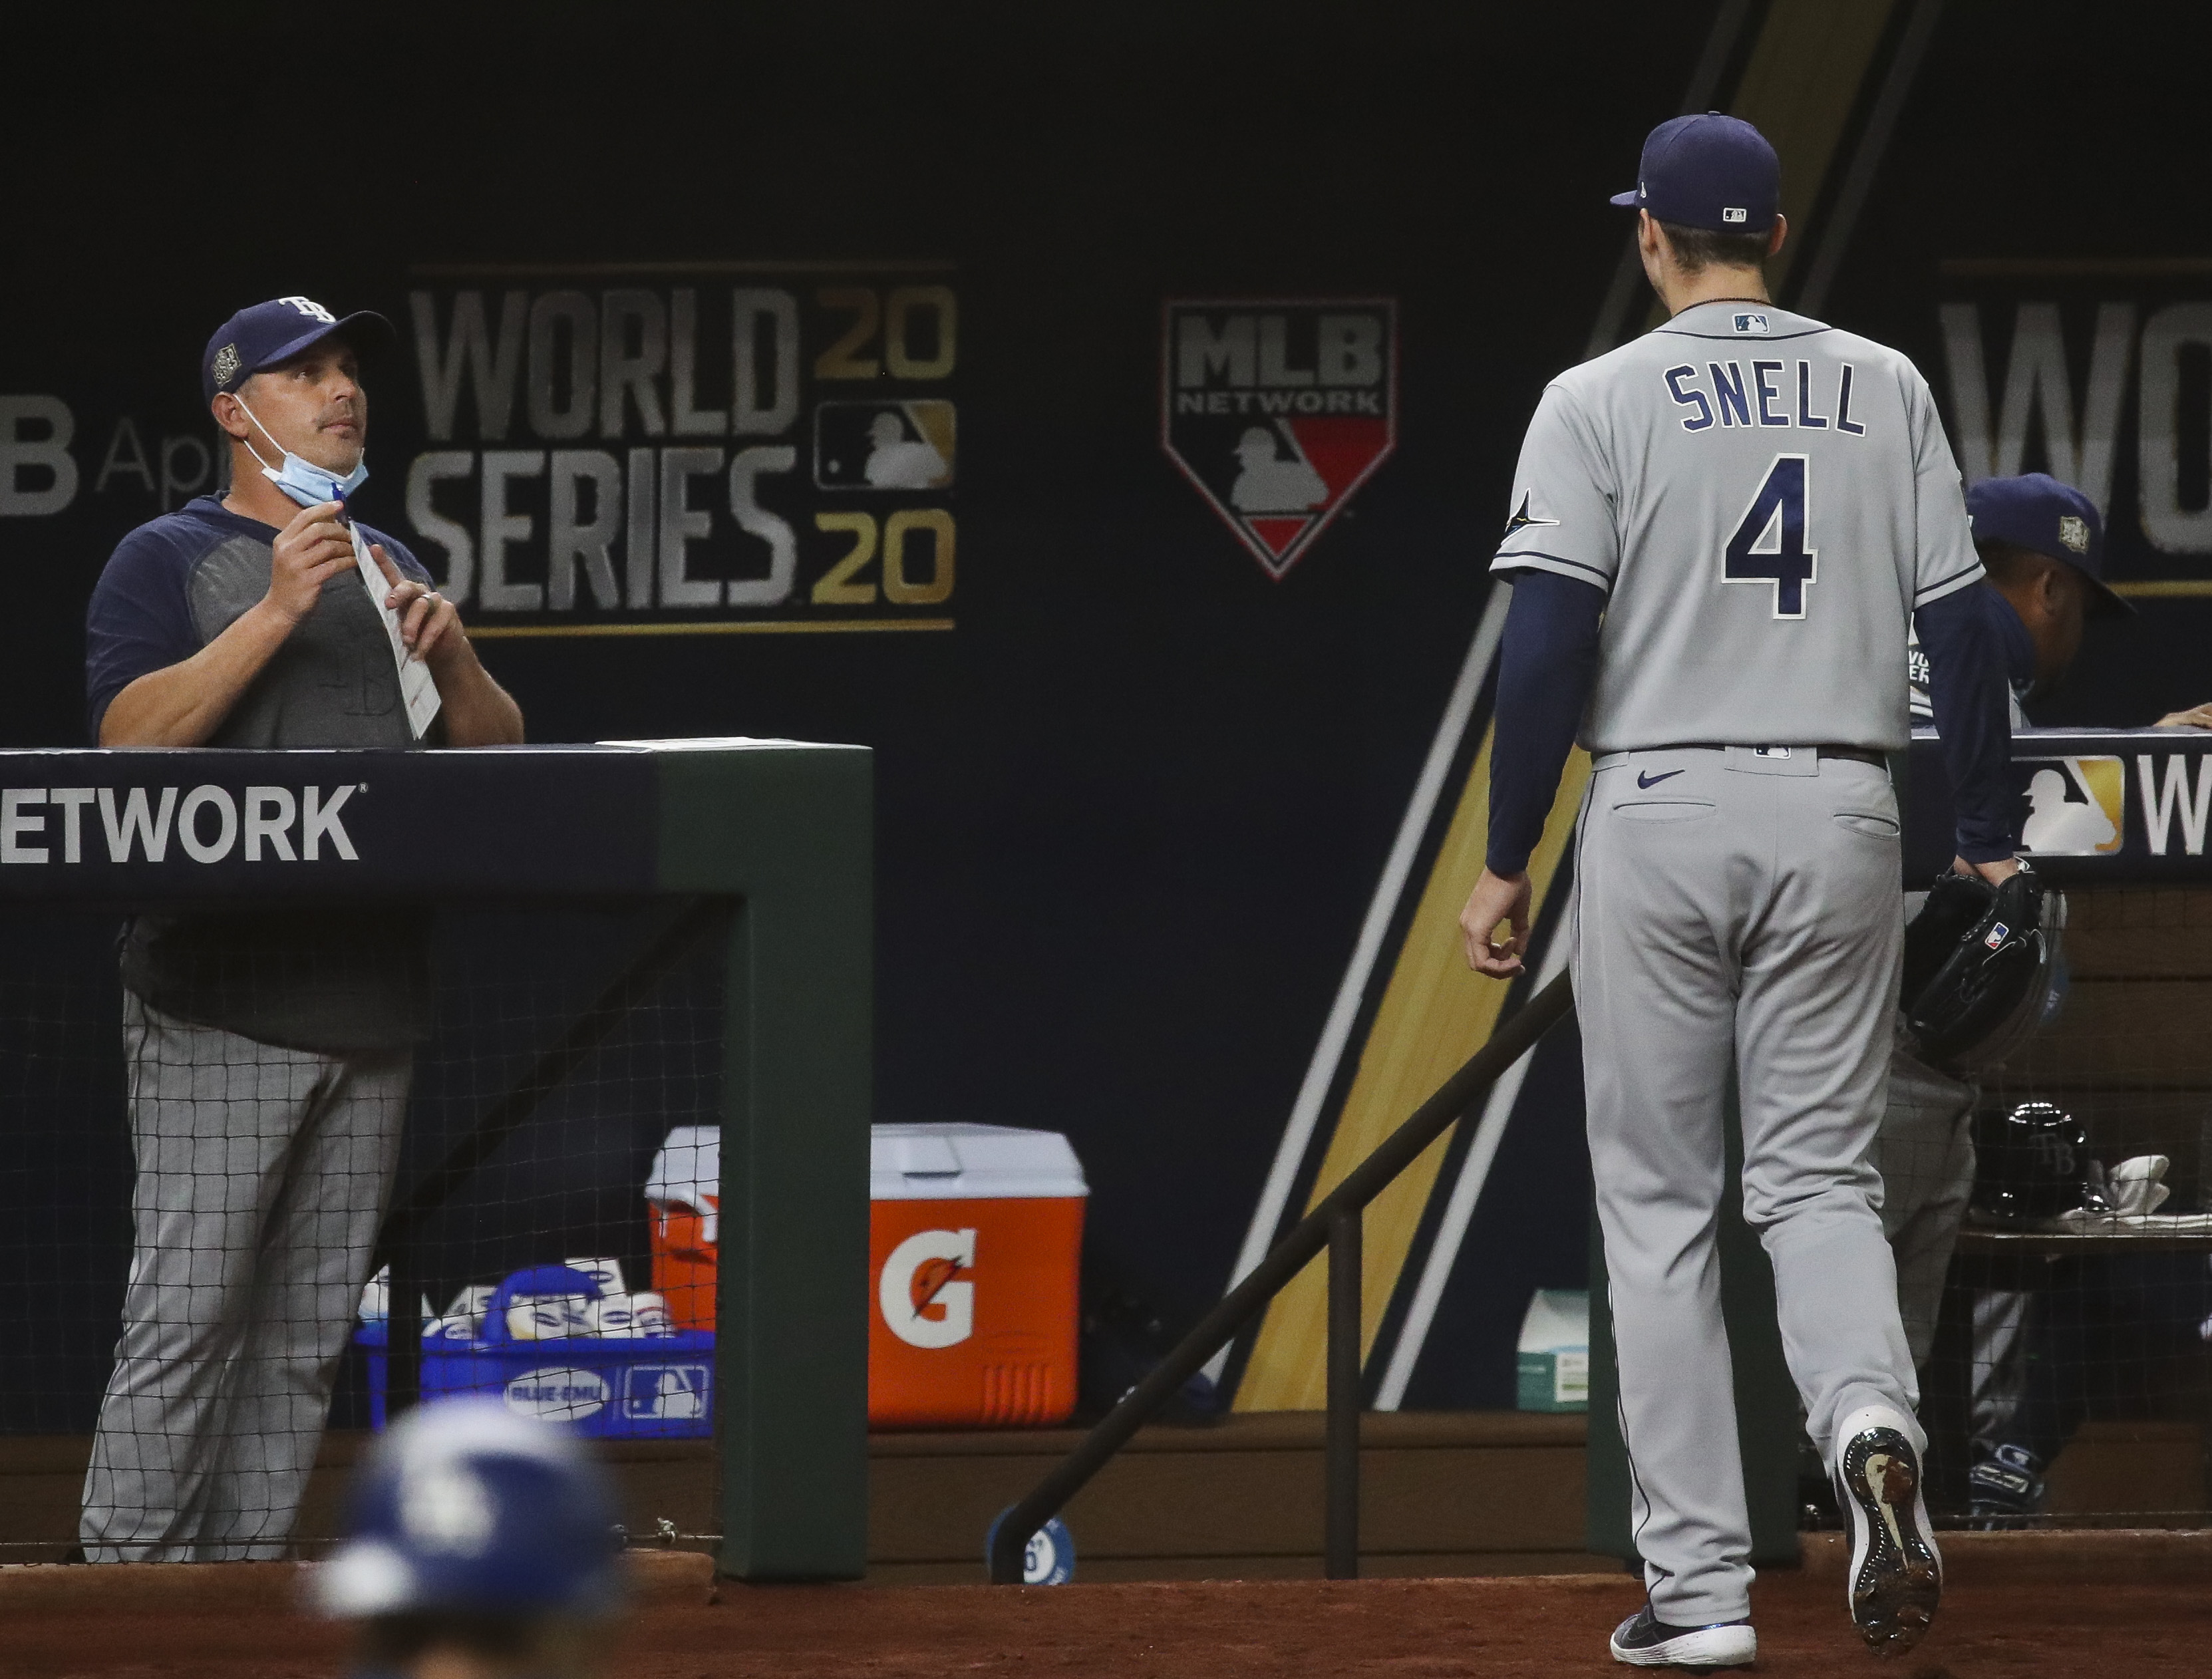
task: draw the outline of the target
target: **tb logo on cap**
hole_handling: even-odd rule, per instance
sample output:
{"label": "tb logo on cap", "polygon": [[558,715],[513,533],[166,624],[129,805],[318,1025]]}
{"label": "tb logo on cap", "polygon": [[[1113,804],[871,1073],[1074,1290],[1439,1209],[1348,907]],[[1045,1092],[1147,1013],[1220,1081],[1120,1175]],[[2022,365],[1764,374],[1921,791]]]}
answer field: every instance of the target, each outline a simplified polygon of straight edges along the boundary
{"label": "tb logo on cap", "polygon": [[305,296],[289,295],[276,300],[280,302],[290,305],[304,316],[328,324],[335,324],[337,318],[322,305]]}

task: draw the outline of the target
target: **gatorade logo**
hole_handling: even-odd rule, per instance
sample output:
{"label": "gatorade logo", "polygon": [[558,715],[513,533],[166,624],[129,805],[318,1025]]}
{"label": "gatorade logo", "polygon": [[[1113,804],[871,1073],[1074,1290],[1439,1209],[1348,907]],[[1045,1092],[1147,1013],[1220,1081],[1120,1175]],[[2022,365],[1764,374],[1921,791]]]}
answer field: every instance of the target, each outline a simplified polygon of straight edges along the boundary
{"label": "gatorade logo", "polygon": [[969,1340],[974,1330],[974,1284],[963,1277],[975,1263],[976,1231],[971,1229],[922,1231],[905,1239],[890,1254],[878,1279],[878,1305],[887,1326],[901,1341],[921,1349],[941,1349]]}

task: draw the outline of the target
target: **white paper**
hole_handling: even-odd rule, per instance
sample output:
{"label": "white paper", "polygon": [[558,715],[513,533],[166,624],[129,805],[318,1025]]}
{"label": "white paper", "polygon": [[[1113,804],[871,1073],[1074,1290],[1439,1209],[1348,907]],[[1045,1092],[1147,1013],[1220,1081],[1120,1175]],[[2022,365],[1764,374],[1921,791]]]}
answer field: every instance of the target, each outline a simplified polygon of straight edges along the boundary
{"label": "white paper", "polygon": [[442,703],[427,664],[411,658],[404,641],[399,612],[385,604],[392,585],[363,541],[358,526],[348,521],[361,581],[386,626],[392,650],[411,733],[416,739],[422,739]]}

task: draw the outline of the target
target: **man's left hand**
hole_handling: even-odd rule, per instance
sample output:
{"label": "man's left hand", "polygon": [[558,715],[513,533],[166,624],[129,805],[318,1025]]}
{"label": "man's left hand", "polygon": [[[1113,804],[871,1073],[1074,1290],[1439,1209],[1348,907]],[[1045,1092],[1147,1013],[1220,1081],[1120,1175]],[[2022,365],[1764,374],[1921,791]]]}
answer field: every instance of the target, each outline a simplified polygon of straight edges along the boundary
{"label": "man's left hand", "polygon": [[456,660],[470,657],[471,650],[455,605],[429,585],[404,575],[379,544],[369,550],[392,586],[385,604],[399,614],[402,639],[413,658],[430,666],[434,678],[453,668]]}
{"label": "man's left hand", "polygon": [[2212,730],[2212,703],[2207,703],[2185,710],[2171,713],[2160,718],[2156,726],[2160,727],[2185,727]]}

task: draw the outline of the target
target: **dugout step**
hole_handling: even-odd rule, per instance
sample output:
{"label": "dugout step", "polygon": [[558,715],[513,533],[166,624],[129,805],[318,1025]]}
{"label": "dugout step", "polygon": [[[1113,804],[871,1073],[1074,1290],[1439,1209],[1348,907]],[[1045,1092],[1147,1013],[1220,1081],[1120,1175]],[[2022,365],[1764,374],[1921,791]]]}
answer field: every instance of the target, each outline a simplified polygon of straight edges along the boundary
{"label": "dugout step", "polygon": [[[1476,1412],[1370,1414],[1364,1419],[1364,1572],[1372,1576],[1618,1572],[1620,1563],[1582,1550],[1583,1415]],[[1322,1419],[1319,1413],[1235,1414],[1208,1428],[1147,1428],[1071,1507],[1085,1580],[1318,1577]],[[981,1538],[989,1521],[1073,1445],[1076,1430],[880,1434],[870,1438],[870,1579],[884,1585],[981,1582]],[[2191,1423],[2088,1423],[2052,1470],[2052,1514],[2079,1527],[2026,1533],[1942,1535],[1952,1566],[1986,1553],[2022,1567],[2076,1570],[2106,1556],[2136,1559],[2118,1569],[2205,1568],[2212,1560],[2212,1534],[2190,1530],[2179,1513],[2158,1531],[2137,1515],[2144,1491],[2196,1466],[2201,1435]],[[73,1546],[89,1436],[0,1436],[0,1562],[52,1562]],[[597,1447],[616,1475],[625,1525],[643,1542],[666,1517],[686,1536],[712,1532],[718,1493],[711,1440],[614,1440]],[[303,1550],[317,1551],[337,1529],[346,1476],[375,1438],[365,1431],[327,1434],[301,1513]],[[1808,1566],[1818,1566],[1833,1536],[1806,1535]],[[709,1541],[686,1537],[669,1549],[708,1549]]]}

